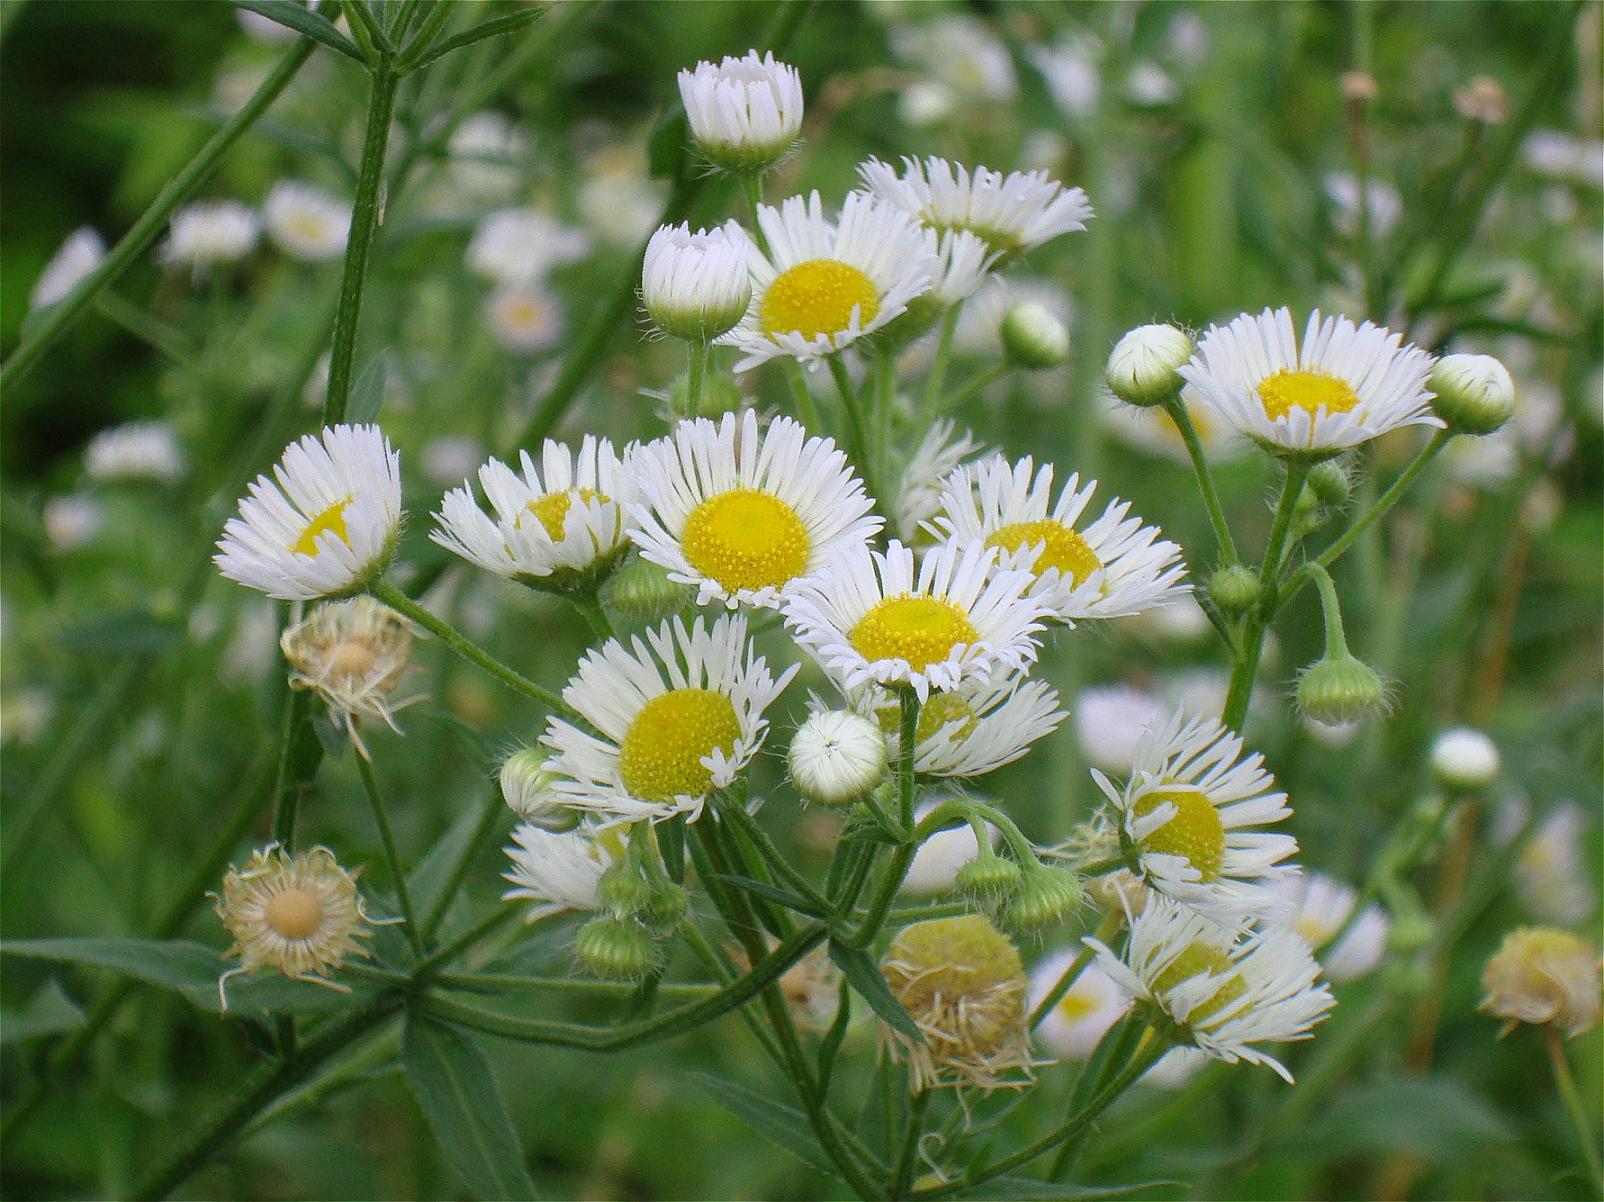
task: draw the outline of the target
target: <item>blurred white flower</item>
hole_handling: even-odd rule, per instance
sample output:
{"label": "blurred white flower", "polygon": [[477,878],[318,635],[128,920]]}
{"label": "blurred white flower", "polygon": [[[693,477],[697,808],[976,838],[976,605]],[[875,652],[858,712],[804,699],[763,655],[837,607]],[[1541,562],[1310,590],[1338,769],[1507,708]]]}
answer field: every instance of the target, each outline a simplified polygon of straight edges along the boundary
{"label": "blurred white flower", "polygon": [[1073,324],[1074,311],[1072,301],[1063,287],[1041,278],[1017,275],[1005,278],[993,276],[968,300],[962,309],[954,332],[953,350],[957,353],[972,357],[993,357],[1002,355],[1001,324],[1009,309],[1018,304],[1038,303],[1067,328]]}
{"label": "blurred white flower", "polygon": [[505,349],[520,354],[530,354],[551,348],[561,340],[567,326],[555,294],[538,284],[525,283],[500,287],[486,300],[486,314],[492,334]]}
{"label": "blurred white flower", "polygon": [[603,242],[634,247],[647,237],[657,225],[664,206],[663,190],[659,184],[648,177],[643,156],[634,147],[620,145],[607,147],[587,159],[586,175],[578,194],[578,209],[592,232]]}
{"label": "blurred white flower", "polygon": [[1591,824],[1585,811],[1574,803],[1566,802],[1559,805],[1545,817],[1521,852],[1515,868],[1515,885],[1523,904],[1530,913],[1544,921],[1562,925],[1578,925],[1594,911],[1594,886],[1582,851],[1588,844],[1587,834]]}
{"label": "blurred white flower", "polygon": [[[1348,925],[1358,898],[1354,888],[1316,871],[1274,881],[1269,887],[1286,908],[1271,920],[1292,929],[1307,942],[1321,963],[1327,978],[1338,984],[1373,972],[1384,954],[1391,923],[1379,906],[1369,905]],[[1348,930],[1337,939],[1346,924]]]}
{"label": "blurred white flower", "polygon": [[43,521],[47,535],[54,549],[62,552],[74,550],[87,544],[99,534],[105,523],[105,509],[97,498],[83,494],[67,494],[50,498],[43,506]]}
{"label": "blurred white flower", "polygon": [[471,272],[494,283],[523,284],[543,279],[552,269],[581,260],[591,249],[591,239],[584,232],[565,225],[550,215],[532,208],[509,208],[490,213],[477,226],[466,251],[466,265]]}
{"label": "blurred white flower", "polygon": [[906,124],[917,128],[932,125],[946,119],[951,113],[956,103],[956,98],[950,89],[941,84],[926,80],[918,80],[903,89],[898,98],[898,115]]}
{"label": "blurred white flower", "polygon": [[261,222],[256,212],[238,201],[225,200],[193,204],[179,210],[171,217],[169,238],[158,253],[159,261],[171,265],[188,266],[198,273],[211,266],[238,261],[248,255],[256,245],[261,231]]}
{"label": "blurred white flower", "polygon": [[1484,732],[1470,727],[1457,727],[1442,732],[1432,742],[1429,755],[1431,770],[1441,784],[1455,790],[1470,790],[1483,788],[1492,783],[1500,774],[1501,760],[1497,747]]}
{"label": "blurred white flower", "polygon": [[85,451],[85,467],[90,478],[101,482],[146,479],[169,483],[179,480],[186,471],[186,461],[171,423],[161,420],[146,420],[126,423],[98,431],[90,441]]}
{"label": "blurred white flower", "polygon": [[1066,117],[1076,120],[1088,118],[1095,112],[1100,95],[1102,46],[1093,35],[1083,34],[1065,38],[1050,48],[1038,46],[1027,47],[1026,55],[1042,76],[1055,103]]}
{"label": "blurred white flower", "polygon": [[986,23],[966,14],[956,14],[894,27],[891,32],[892,49],[900,58],[923,71],[929,78],[965,101],[1012,102],[1018,94],[1017,81],[1009,51]]}
{"label": "blurred white flower", "polygon": [[1130,775],[1137,745],[1148,730],[1162,725],[1169,717],[1170,709],[1151,694],[1122,685],[1081,689],[1074,701],[1075,731],[1083,757],[1088,764],[1120,778]]}
{"label": "blurred white flower", "polygon": [[511,192],[520,178],[523,161],[529,153],[529,143],[522,131],[507,118],[498,112],[486,110],[474,113],[465,118],[452,133],[448,143],[450,161],[449,170],[453,181],[464,191],[478,196],[495,196]]}
{"label": "blurred white flower", "polygon": [[1134,104],[1145,107],[1158,107],[1172,103],[1179,97],[1179,89],[1168,73],[1155,63],[1148,61],[1138,61],[1130,67],[1125,83],[1125,96]]}
{"label": "blurred white flower", "polygon": [[454,484],[465,479],[485,460],[487,453],[483,443],[474,437],[463,435],[440,435],[425,443],[420,452],[419,462],[423,472],[431,481],[442,484]]}
{"label": "blurred white flower", "polygon": [[[1089,1057],[1107,1031],[1129,1009],[1130,997],[1111,976],[1095,965],[1088,964],[1037,1029],[1037,1039],[1056,1057],[1072,1060],[1083,1060]],[[1073,949],[1064,949],[1042,960],[1031,970],[1029,1004],[1033,1013],[1076,957]]]}
{"label": "blurred white flower", "polygon": [[[1349,172],[1330,172],[1324,178],[1324,189],[1334,208],[1337,227],[1346,234],[1353,235],[1358,227],[1360,193],[1357,178]],[[1371,179],[1367,188],[1370,226],[1373,236],[1384,237],[1396,224],[1402,213],[1402,201],[1396,189],[1383,181]]]}
{"label": "blurred white flower", "polygon": [[1555,130],[1539,129],[1528,134],[1521,148],[1522,157],[1528,167],[1537,174],[1589,185],[1595,188],[1604,187],[1604,142],[1582,138],[1572,134]]}
{"label": "blurred white flower", "polygon": [[65,298],[78,283],[98,267],[105,257],[106,249],[104,241],[98,232],[90,227],[84,226],[72,232],[44,267],[36,281],[29,297],[29,310],[38,310]]}
{"label": "blurred white flower", "polygon": [[336,259],[344,254],[352,213],[351,206],[323,188],[300,180],[286,179],[274,184],[264,200],[263,217],[269,238],[286,254],[301,261],[316,262]]}

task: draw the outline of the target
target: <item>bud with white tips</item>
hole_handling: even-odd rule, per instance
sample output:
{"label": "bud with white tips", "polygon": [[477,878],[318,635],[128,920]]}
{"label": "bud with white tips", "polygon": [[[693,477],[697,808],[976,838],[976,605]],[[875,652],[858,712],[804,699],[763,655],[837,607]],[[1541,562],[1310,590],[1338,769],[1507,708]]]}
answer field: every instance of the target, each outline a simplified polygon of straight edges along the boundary
{"label": "bud with white tips", "polygon": [[1481,435],[1492,433],[1504,424],[1514,412],[1515,392],[1513,381],[1504,365],[1491,355],[1455,354],[1439,359],[1432,369],[1428,383],[1435,396],[1431,403],[1432,411],[1455,433]]}
{"label": "bud with white tips", "polygon": [[718,64],[704,61],[678,74],[678,85],[695,145],[716,167],[735,174],[759,174],[773,167],[789,153],[800,133],[805,101],[797,69],[752,49],[744,58],[726,57]]}
{"label": "bud with white tips", "polygon": [[523,748],[509,756],[503,764],[499,774],[499,782],[503,797],[509,807],[523,819],[545,830],[557,832],[569,830],[578,824],[579,812],[558,802],[551,788],[554,777],[547,767],[547,753],[539,748]]}
{"label": "bud with white tips", "polygon": [[1175,326],[1167,324],[1149,324],[1132,329],[1118,341],[1110,355],[1106,369],[1106,381],[1111,392],[1122,401],[1141,408],[1159,405],[1177,395],[1183,383],[1179,373],[1193,353],[1194,343],[1190,335]]}
{"label": "bud with white tips", "polygon": [[751,299],[751,283],[748,268],[749,243],[743,230],[732,220],[717,228],[692,232],[688,224],[661,226],[649,240],[643,260],[641,298],[644,309],[656,327],[670,336],[694,342],[707,342],[729,331],[744,317]]}
{"label": "bud with white tips", "polygon": [[792,777],[803,797],[827,806],[841,806],[862,798],[879,783],[886,773],[888,758],[885,735],[874,721],[850,711],[829,711],[812,714],[794,734],[787,757]]}
{"label": "bud with white tips", "polygon": [[1492,740],[1481,731],[1468,727],[1458,727],[1441,732],[1432,743],[1430,754],[1430,767],[1440,784],[1452,790],[1465,791],[1484,788],[1498,778],[1501,766],[1500,755]]}
{"label": "bud with white tips", "polygon": [[1044,370],[1062,364],[1068,356],[1069,336],[1065,325],[1043,305],[1037,302],[1027,301],[1013,305],[1006,311],[1000,326],[1000,334],[1005,354],[1009,362],[1026,370]]}

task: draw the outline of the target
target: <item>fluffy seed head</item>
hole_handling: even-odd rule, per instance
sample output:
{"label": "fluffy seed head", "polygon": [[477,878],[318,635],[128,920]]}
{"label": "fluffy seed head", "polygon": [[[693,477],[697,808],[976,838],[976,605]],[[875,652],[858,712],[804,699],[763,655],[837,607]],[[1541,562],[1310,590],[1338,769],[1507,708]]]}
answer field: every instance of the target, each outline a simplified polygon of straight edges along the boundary
{"label": "fluffy seed head", "polygon": [[1427,383],[1435,394],[1432,404],[1433,411],[1455,433],[1478,435],[1490,434],[1505,424],[1513,414],[1515,406],[1515,388],[1509,373],[1502,363],[1491,355],[1455,354],[1437,360]]}
{"label": "fluffy seed head", "polygon": [[1506,1033],[1518,1023],[1540,1024],[1552,1023],[1571,1038],[1599,1024],[1601,1005],[1600,963],[1598,949],[1570,932],[1550,927],[1526,927],[1511,932],[1485,966],[1482,977],[1484,995],[1479,1007],[1482,1012],[1507,1020]]}
{"label": "fluffy seed head", "polygon": [[1193,339],[1184,331],[1170,324],[1149,324],[1132,329],[1117,342],[1108,360],[1105,376],[1109,389],[1115,396],[1129,404],[1141,407],[1158,405],[1178,393],[1183,383],[1178,370],[1191,358],[1194,347]]}
{"label": "fluffy seed head", "polygon": [[394,702],[390,699],[409,666],[412,638],[410,626],[400,614],[365,594],[348,600],[318,604],[305,619],[285,630],[279,646],[292,668],[289,680],[291,688],[313,690],[326,702],[333,716],[342,721],[359,754],[368,755],[357,730],[360,717],[377,717],[399,733],[392,714],[409,701]]}
{"label": "fluffy seed head", "polygon": [[806,799],[830,806],[839,806],[857,800],[874,788],[885,774],[887,763],[886,738],[876,722],[851,711],[829,711],[813,714],[794,734],[787,757],[793,781]]}

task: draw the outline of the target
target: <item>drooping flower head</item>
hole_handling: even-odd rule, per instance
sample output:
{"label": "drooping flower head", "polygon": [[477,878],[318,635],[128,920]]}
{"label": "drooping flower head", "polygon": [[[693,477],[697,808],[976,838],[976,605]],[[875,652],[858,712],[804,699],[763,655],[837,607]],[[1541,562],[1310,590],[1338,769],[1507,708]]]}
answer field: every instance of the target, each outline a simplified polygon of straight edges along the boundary
{"label": "drooping flower head", "polygon": [[526,820],[513,829],[513,844],[505,848],[512,867],[502,875],[512,886],[502,895],[504,900],[531,901],[525,920],[532,923],[545,916],[568,910],[591,911],[601,909],[598,890],[602,874],[622,855],[625,843],[620,827],[586,823],[571,831],[553,832]]}
{"label": "drooping flower head", "polygon": [[699,616],[689,628],[678,617],[624,643],[614,638],[586,655],[562,697],[596,733],[554,716],[541,742],[554,753],[549,761],[554,795],[565,805],[631,820],[688,813],[694,820],[712,791],[729,786],[762,744],[769,725],[763,714],[795,673],[794,665],[775,678],[747,641],[745,617],[724,615],[710,625]]}
{"label": "drooping flower head", "polygon": [[1484,967],[1482,978],[1484,996],[1478,1008],[1483,1012],[1506,1020],[1505,1034],[1518,1023],[1539,1024],[1551,1023],[1572,1038],[1599,1024],[1601,1009],[1600,961],[1598,948],[1572,933],[1552,927],[1526,927],[1510,932]]}
{"label": "drooping flower head", "polygon": [[1040,171],[1002,173],[983,166],[970,169],[933,156],[921,162],[905,157],[901,174],[892,166],[873,158],[859,166],[859,174],[868,190],[936,231],[968,230],[986,241],[994,251],[1003,254],[1024,252],[1064,233],[1082,230],[1094,212],[1082,188],[1067,187]]}
{"label": "drooping flower head", "polygon": [[356,593],[384,570],[394,549],[402,514],[398,455],[377,425],[337,425],[293,443],[273,470],[274,476],[259,475],[239,504],[239,516],[228,520],[214,560],[223,576],[282,600],[312,600]]}
{"label": "drooping flower head", "polygon": [[1271,451],[1323,458],[1406,425],[1443,425],[1431,412],[1428,378],[1434,360],[1424,350],[1403,343],[1401,335],[1367,322],[1357,326],[1346,317],[1323,317],[1317,310],[1311,314],[1300,342],[1289,309],[1239,315],[1225,326],[1213,326],[1199,339],[1194,357],[1181,370],[1189,396],[1195,395],[1225,423]]}
{"label": "drooping flower head", "polygon": [[341,721],[358,753],[368,757],[357,727],[361,717],[377,718],[399,733],[393,713],[417,698],[396,702],[391,697],[408,668],[412,641],[411,626],[400,614],[365,594],[344,601],[320,603],[304,619],[284,631],[279,644],[292,669],[289,679],[291,688],[313,690],[324,699],[334,717]]}
{"label": "drooping flower head", "polygon": [[632,468],[641,494],[630,510],[629,534],[647,559],[667,569],[672,580],[697,586],[700,600],[773,607],[796,579],[819,569],[837,547],[864,545],[882,526],[862,485],[831,438],[809,437],[801,424],[787,417],[776,418],[761,434],[754,411],[727,414],[717,423],[707,419],[682,422],[669,435],[641,448]]}
{"label": "drooping flower head", "polygon": [[1072,475],[1052,502],[1053,464],[1043,464],[1038,471],[1029,455],[1012,465],[999,455],[961,469],[948,479],[933,526],[942,537],[962,542],[976,539],[998,550],[1000,564],[1028,572],[1032,578],[1030,595],[1061,621],[1126,616],[1178,599],[1186,590],[1179,547],[1129,513],[1129,503],[1115,499],[1082,531],[1075,527],[1097,487],[1095,480],[1080,488],[1078,475]]}
{"label": "drooping flower head", "polygon": [[727,56],[717,65],[703,60],[692,70],[680,70],[677,83],[696,146],[712,162],[727,171],[743,174],[760,173],[775,165],[788,154],[799,136],[804,112],[804,98],[798,71],[767,53],[761,56],[753,49],[741,58]]}

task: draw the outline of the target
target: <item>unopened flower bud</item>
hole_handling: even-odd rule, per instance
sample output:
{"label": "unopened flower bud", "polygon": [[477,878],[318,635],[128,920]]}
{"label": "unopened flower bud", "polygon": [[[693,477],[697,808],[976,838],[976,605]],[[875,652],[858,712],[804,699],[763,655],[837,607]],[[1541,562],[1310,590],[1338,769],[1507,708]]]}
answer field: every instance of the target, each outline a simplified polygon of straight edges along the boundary
{"label": "unopened flower bud", "polygon": [[1501,762],[1497,748],[1484,732],[1468,727],[1460,727],[1444,731],[1433,742],[1430,753],[1430,767],[1438,782],[1450,790],[1465,791],[1485,788],[1499,776]]}
{"label": "unopened flower bud", "polygon": [[1239,613],[1247,609],[1258,598],[1261,586],[1260,576],[1251,568],[1242,564],[1232,564],[1217,570],[1209,580],[1207,587],[1210,598],[1227,614]]}
{"label": "unopened flower bud", "polygon": [[1339,508],[1347,502],[1351,493],[1351,482],[1345,468],[1336,460],[1326,460],[1312,467],[1307,478],[1308,490],[1322,505],[1331,508]]}
{"label": "unopened flower bud", "polygon": [[636,920],[605,915],[591,920],[581,927],[576,937],[575,953],[581,965],[593,975],[609,979],[634,980],[644,977],[656,964],[657,952],[651,933]]}
{"label": "unopened flower bud", "polygon": [[551,788],[554,777],[547,767],[548,754],[540,748],[524,748],[514,753],[504,762],[499,775],[501,792],[508,806],[523,819],[549,831],[565,831],[573,828],[579,821],[579,812],[559,802]]}
{"label": "unopened flower bud", "polygon": [[1106,382],[1111,392],[1122,401],[1135,406],[1148,407],[1163,403],[1178,393],[1183,383],[1179,373],[1193,353],[1194,343],[1190,335],[1175,326],[1166,324],[1149,324],[1132,329],[1118,341],[1110,355],[1106,369]]}
{"label": "unopened flower bud", "polygon": [[1484,993],[1479,1010],[1507,1020],[1506,1032],[1518,1023],[1553,1024],[1571,1038],[1599,1024],[1601,1009],[1600,959],[1597,947],[1569,932],[1551,927],[1526,927],[1511,932],[1485,966],[1482,978]]}
{"label": "unopened flower bud", "polygon": [[1021,934],[1040,930],[1061,921],[1083,899],[1084,891],[1078,877],[1066,869],[1038,867],[1033,869],[1027,868],[1018,888],[1001,913],[1000,922],[1006,929]]}
{"label": "unopened flower bud", "polygon": [[1499,360],[1488,355],[1456,354],[1439,359],[1431,371],[1428,384],[1436,395],[1431,404],[1433,412],[1455,433],[1485,435],[1497,430],[1511,417],[1515,406],[1514,384],[1507,370]]}
{"label": "unopened flower bud", "polygon": [[695,596],[695,587],[670,580],[667,569],[637,556],[615,571],[606,584],[606,600],[613,610],[628,621],[635,623],[655,622],[672,615],[693,603]]}
{"label": "unopened flower bud", "polygon": [[689,911],[689,896],[684,887],[671,881],[660,880],[653,883],[646,905],[639,912],[639,917],[662,936],[674,931]]}
{"label": "unopened flower bud", "polygon": [[811,715],[794,734],[788,753],[789,769],[799,791],[806,799],[828,806],[840,806],[858,800],[876,786],[885,775],[888,760],[885,736],[875,721],[850,711],[827,711]]}
{"label": "unopened flower bud", "polygon": [[751,299],[751,283],[747,264],[750,251],[747,236],[737,223],[730,221],[711,230],[691,230],[688,224],[661,226],[649,239],[643,259],[641,302],[654,325],[667,335],[703,344],[729,331],[743,318]]}
{"label": "unopened flower bud", "polygon": [[1010,362],[1027,370],[1042,370],[1062,364],[1069,354],[1069,334],[1064,324],[1039,302],[1022,302],[1011,306],[1005,313],[999,330],[1005,354]]}
{"label": "unopened flower bud", "polygon": [[1349,653],[1329,654],[1303,671],[1296,686],[1295,699],[1300,712],[1316,721],[1338,723],[1359,719],[1385,707],[1387,700],[1386,686],[1376,671]]}
{"label": "unopened flower bud", "polygon": [[742,58],[726,57],[719,63],[699,62],[694,70],[681,70],[677,80],[695,145],[719,169],[738,174],[759,174],[774,166],[788,154],[800,133],[805,103],[797,69],[753,50]]}
{"label": "unopened flower bud", "polygon": [[962,867],[954,880],[954,889],[988,909],[1005,902],[1016,893],[1023,879],[1023,874],[1018,864],[1011,860],[996,855],[987,844],[981,843],[981,854]]}
{"label": "unopened flower bud", "polygon": [[598,896],[602,907],[619,917],[636,917],[645,913],[652,903],[652,886],[635,866],[626,859],[615,862],[601,876],[598,886]]}

